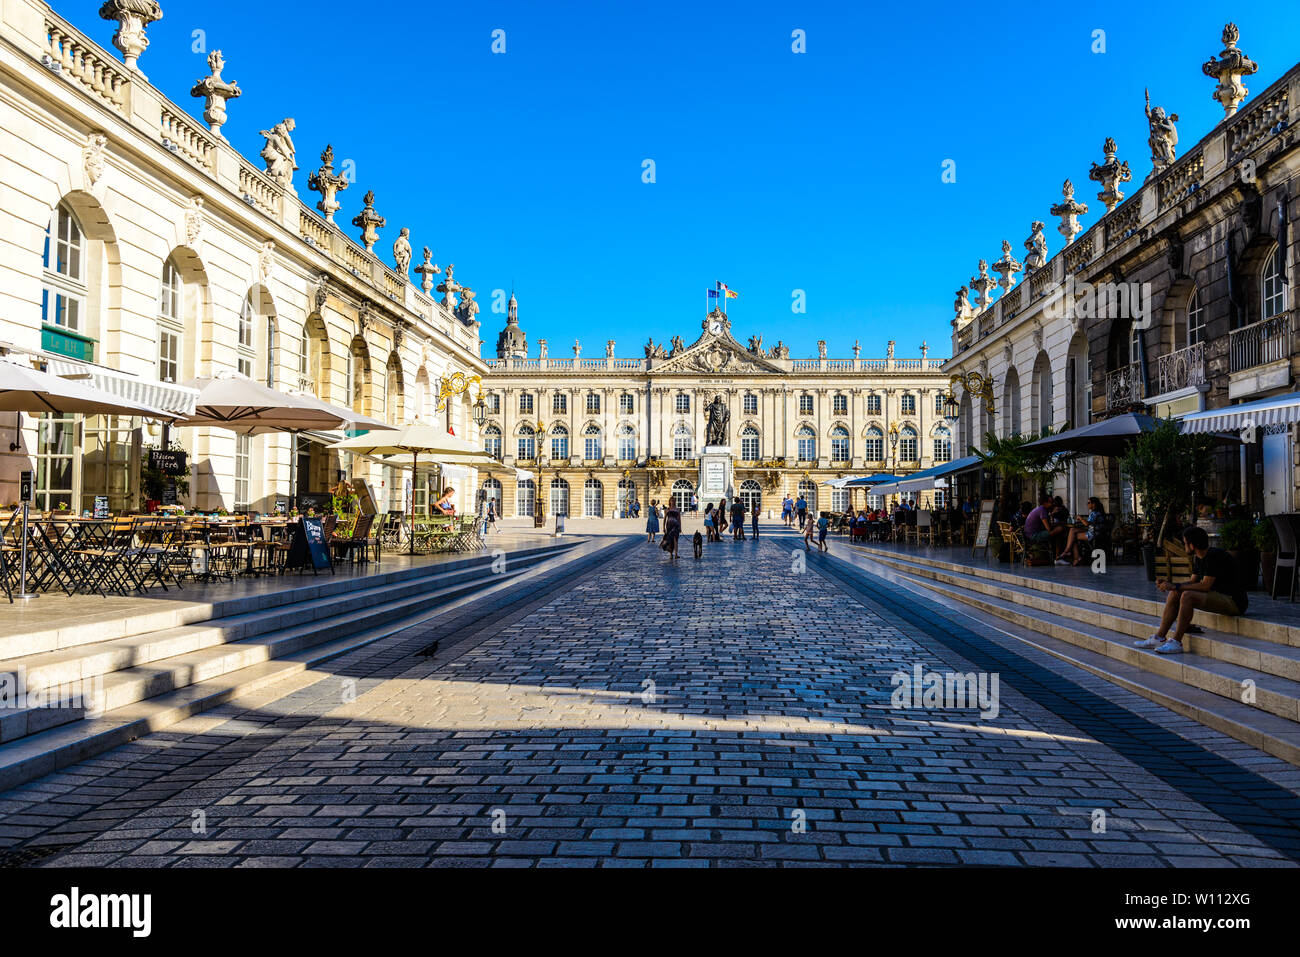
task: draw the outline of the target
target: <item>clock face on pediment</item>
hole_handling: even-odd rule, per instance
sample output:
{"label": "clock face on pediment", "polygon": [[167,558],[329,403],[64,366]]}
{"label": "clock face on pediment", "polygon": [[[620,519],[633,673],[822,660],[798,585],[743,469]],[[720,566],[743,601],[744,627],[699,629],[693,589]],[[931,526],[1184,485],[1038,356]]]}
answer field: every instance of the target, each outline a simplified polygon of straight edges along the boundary
{"label": "clock face on pediment", "polygon": [[674,373],[738,374],[747,373],[781,373],[785,371],[765,357],[748,350],[731,336],[729,321],[715,314],[705,320],[702,335],[697,341],[656,365],[655,374]]}

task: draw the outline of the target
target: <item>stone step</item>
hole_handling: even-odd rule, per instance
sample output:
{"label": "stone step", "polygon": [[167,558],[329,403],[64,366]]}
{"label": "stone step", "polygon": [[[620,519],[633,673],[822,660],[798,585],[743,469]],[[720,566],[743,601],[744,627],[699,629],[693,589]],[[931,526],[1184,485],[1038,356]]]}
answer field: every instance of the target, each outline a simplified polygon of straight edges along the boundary
{"label": "stone step", "polygon": [[[377,623],[370,619],[332,638],[297,648],[291,635],[275,649],[279,656],[266,660],[255,660],[219,674],[205,675],[203,660],[195,657],[186,664],[198,680],[114,707],[95,718],[84,718],[34,733],[0,746],[0,792],[75,763],[296,674],[301,674],[321,663],[508,588],[522,578],[545,572],[571,559],[569,552],[579,543],[571,542],[545,549],[544,559],[530,564],[512,562],[505,573],[447,588],[455,595],[429,595],[425,601],[414,597],[402,603],[402,612]],[[276,643],[278,636],[265,636],[247,643],[252,650]],[[218,657],[235,646],[205,650]],[[164,675],[174,671],[165,660],[158,671]],[[149,687],[148,676],[138,687]],[[124,684],[133,680],[121,672]],[[239,664],[237,657],[227,663]]]}
{"label": "stone step", "polygon": [[[28,688],[48,688],[218,645],[241,640],[313,621],[330,619],[345,611],[355,611],[480,577],[491,568],[491,557],[481,557],[478,561],[449,570],[442,566],[429,566],[422,575],[405,577],[387,584],[371,584],[369,580],[358,580],[353,591],[211,620],[203,623],[183,626],[60,650],[0,660],[0,674],[22,671]],[[554,553],[538,552],[515,558],[508,568],[528,567]]]}
{"label": "stone step", "polygon": [[[1039,593],[1078,601],[1094,609],[1104,607],[1118,610],[1126,614],[1159,620],[1164,605],[1159,599],[1130,596],[1051,579],[1051,569],[1042,568],[1043,576],[1026,575],[978,565],[972,566],[948,561],[922,553],[906,554],[868,545],[856,549],[890,567],[942,580],[944,574],[998,583],[1025,594]],[[1300,627],[1249,616],[1230,616],[1198,612],[1196,621],[1208,630],[1221,634],[1300,648]]]}
{"label": "stone step", "polygon": [[[0,634],[0,661],[167,630],[175,628],[265,611],[269,609],[347,594],[356,590],[360,581],[370,588],[428,575],[432,571],[445,572],[490,560],[492,553],[479,551],[455,560],[368,573],[364,578],[348,574],[330,575],[327,571],[315,576],[292,573],[277,580],[285,587],[209,601],[204,598],[204,585],[193,584],[164,593],[154,588],[149,594],[150,607],[115,617],[104,614],[104,603],[117,600],[85,596],[84,615],[71,615],[58,622]],[[572,541],[525,547],[507,552],[508,562],[573,547]]]}
{"label": "stone step", "polygon": [[[26,689],[45,689],[59,701],[89,690],[103,695],[97,710],[111,710],[217,676],[405,617],[520,574],[574,547],[567,544],[514,557],[501,575],[484,576],[493,559],[488,555],[448,572],[444,566],[426,566],[426,574],[377,587],[360,587],[353,593],[276,608],[273,614],[246,613],[227,626],[222,619],[205,626],[193,626],[25,658],[0,664],[0,674],[23,674]],[[75,702],[72,707],[36,706],[0,709],[0,744],[86,718],[86,704]],[[367,579],[354,579],[354,586],[369,585]]]}
{"label": "stone step", "polygon": [[[939,583],[932,579],[903,574],[905,580],[1019,626],[1094,655],[1093,664],[1103,658],[1121,663],[1128,668],[1176,682],[1189,689],[1212,694],[1227,701],[1243,705],[1256,713],[1265,713],[1286,721],[1293,731],[1300,733],[1300,682],[1295,681],[1191,652],[1172,656],[1164,656],[1133,647],[1131,635],[1110,630],[1090,620],[1033,609],[1019,603],[991,597],[959,587]],[[1243,699],[1247,681],[1253,683],[1253,705]]]}

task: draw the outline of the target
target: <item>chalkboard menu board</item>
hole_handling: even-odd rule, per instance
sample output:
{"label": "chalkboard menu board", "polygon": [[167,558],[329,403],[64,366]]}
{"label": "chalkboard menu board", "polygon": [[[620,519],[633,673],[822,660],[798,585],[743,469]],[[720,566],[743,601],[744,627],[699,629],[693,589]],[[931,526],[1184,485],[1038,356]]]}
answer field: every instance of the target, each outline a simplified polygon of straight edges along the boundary
{"label": "chalkboard menu board", "polygon": [[109,518],[109,501],[107,496],[96,495],[94,499],[93,516],[96,520],[101,520]]}
{"label": "chalkboard menu board", "polygon": [[994,515],[995,501],[982,501],[979,515],[974,544],[972,550],[972,556],[978,550],[983,549],[987,553],[989,539]]}
{"label": "chalkboard menu board", "polygon": [[186,453],[182,451],[170,450],[151,449],[148,454],[148,458],[150,467],[166,475],[173,476],[180,476],[185,474],[186,466]]}
{"label": "chalkboard menu board", "polygon": [[328,544],[325,540],[322,519],[303,517],[296,525],[286,563],[286,569],[303,569],[310,563],[314,571],[319,570],[333,570]]}

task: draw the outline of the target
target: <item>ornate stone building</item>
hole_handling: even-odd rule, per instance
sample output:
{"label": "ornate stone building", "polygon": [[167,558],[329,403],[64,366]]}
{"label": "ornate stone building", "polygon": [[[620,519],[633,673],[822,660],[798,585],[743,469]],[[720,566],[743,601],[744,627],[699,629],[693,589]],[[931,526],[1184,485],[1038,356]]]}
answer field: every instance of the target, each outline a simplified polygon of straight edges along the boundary
{"label": "ornate stone building", "polygon": [[[1072,426],[1130,411],[1192,419],[1189,428],[1209,428],[1208,411],[1220,410],[1213,429],[1243,433],[1245,445],[1221,449],[1209,498],[1248,502],[1257,511],[1284,512],[1299,508],[1294,431],[1300,408],[1295,382],[1299,369],[1294,237],[1300,224],[1300,154],[1293,110],[1300,101],[1300,66],[1294,66],[1252,98],[1240,80],[1258,69],[1237,47],[1238,33],[1230,23],[1223,32],[1224,51],[1202,68],[1219,85],[1207,93],[1223,104],[1224,118],[1197,141],[1180,147],[1176,113],[1147,103],[1150,174],[1126,196],[1125,186],[1136,174],[1109,137],[1087,176],[1100,186],[1092,224],[1079,225],[1090,204],[1077,202],[1067,180],[1064,201],[1050,208],[1066,244],[1048,258],[1039,222],[1033,224],[1024,267],[1007,254],[993,267],[1002,280],[990,278],[986,264],[956,295],[951,372],[991,382],[992,413],[982,398],[960,390],[959,445],[980,444],[988,430],[1003,435]],[[1130,497],[1113,460],[1097,457],[1078,465],[1066,484],[1074,506],[1095,492],[1113,508],[1126,508]],[[1263,402],[1237,413],[1233,407]]]}
{"label": "ornate stone building", "polygon": [[[333,218],[351,192],[351,179],[334,170],[334,155],[321,131],[296,129],[292,118],[268,125],[260,164],[235,152],[221,133],[223,124],[254,122],[240,115],[239,86],[222,75],[228,68],[218,50],[191,94],[202,99],[207,127],[146,81],[137,63],[148,46],[139,4],[107,2],[100,14],[120,21],[115,43],[128,59],[124,64],[39,0],[0,0],[0,349],[10,361],[28,362],[169,411],[189,411],[196,393],[182,383],[221,374],[241,374],[284,391],[300,391],[390,422],[447,421],[459,436],[478,441],[468,395],[459,396],[441,413],[434,408],[438,381],[445,376],[484,374],[472,291],[456,282],[450,266],[434,297],[434,276],[442,274],[427,249],[411,283],[408,230],[395,237],[393,266],[372,252],[386,223],[370,193],[356,218],[361,244],[343,234]],[[96,495],[107,495],[114,510],[137,506],[141,450],[162,440],[161,427],[141,419],[25,416],[15,449],[0,445],[0,505],[17,500],[19,472],[36,472],[38,506],[90,508]],[[342,461],[325,447],[340,434],[302,435],[295,450],[284,434],[242,437],[221,429],[177,429],[172,436],[188,450],[193,473],[188,504],[209,508],[269,510],[289,494],[290,456],[298,456],[299,492],[322,492],[347,469],[370,479],[383,508],[402,508],[409,474],[361,460]],[[323,150],[319,170],[296,178],[321,195],[313,210],[295,191],[296,139]],[[2,414],[0,428],[14,437],[15,415]],[[460,505],[473,506],[468,488]]]}
{"label": "ornate stone building", "polygon": [[[904,474],[951,458],[954,446],[941,406],[948,382],[938,358],[896,358],[892,341],[885,359],[845,359],[828,359],[820,342],[818,359],[792,359],[784,343],[765,349],[759,336],[743,345],[732,336],[730,319],[718,310],[705,317],[699,337],[689,344],[675,336],[668,347],[649,342],[641,358],[616,358],[614,340],[607,343],[602,356],[585,359],[577,342],[571,358],[550,358],[547,341],[539,340],[536,357],[530,357],[513,296],[486,380],[488,419],[482,431],[484,446],[502,462],[484,480],[483,487],[500,501],[504,516],[532,516],[540,503],[542,513],[587,517],[620,515],[633,497],[643,503],[674,498],[684,506],[700,489],[707,444],[724,447],[719,481],[751,505],[756,497],[764,509],[778,511],[783,494],[803,494],[819,508],[845,508],[850,493],[826,488],[826,480],[888,469]],[[723,412],[713,415],[715,434],[709,435],[709,408],[720,396]]]}

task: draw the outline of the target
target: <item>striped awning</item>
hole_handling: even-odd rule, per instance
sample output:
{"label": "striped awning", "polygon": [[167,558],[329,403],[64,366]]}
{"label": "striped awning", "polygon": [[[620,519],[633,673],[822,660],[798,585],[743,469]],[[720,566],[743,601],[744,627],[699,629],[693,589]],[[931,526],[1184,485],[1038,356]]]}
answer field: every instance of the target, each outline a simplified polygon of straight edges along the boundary
{"label": "striped awning", "polygon": [[1247,403],[1208,410],[1183,416],[1181,420],[1183,433],[1197,433],[1236,432],[1248,428],[1290,424],[1300,421],[1300,393],[1292,393]]}
{"label": "striped awning", "polygon": [[50,373],[58,376],[75,378],[122,399],[185,417],[194,414],[198,391],[187,387],[134,376],[105,367],[45,354],[43,358]]}

